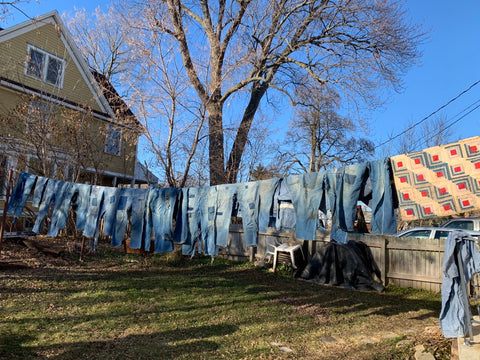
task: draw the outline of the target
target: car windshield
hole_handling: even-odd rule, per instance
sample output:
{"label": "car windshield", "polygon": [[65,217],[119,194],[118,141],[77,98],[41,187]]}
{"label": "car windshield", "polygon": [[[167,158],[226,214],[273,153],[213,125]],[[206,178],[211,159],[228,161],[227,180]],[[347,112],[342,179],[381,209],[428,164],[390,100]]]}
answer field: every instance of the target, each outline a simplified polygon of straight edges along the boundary
{"label": "car windshield", "polygon": [[400,237],[406,237],[425,238],[429,238],[431,231],[432,230],[412,230],[412,231],[404,233],[405,234],[400,235]]}
{"label": "car windshield", "polygon": [[473,221],[469,220],[454,220],[449,223],[443,226],[443,227],[450,228],[466,230],[474,230]]}

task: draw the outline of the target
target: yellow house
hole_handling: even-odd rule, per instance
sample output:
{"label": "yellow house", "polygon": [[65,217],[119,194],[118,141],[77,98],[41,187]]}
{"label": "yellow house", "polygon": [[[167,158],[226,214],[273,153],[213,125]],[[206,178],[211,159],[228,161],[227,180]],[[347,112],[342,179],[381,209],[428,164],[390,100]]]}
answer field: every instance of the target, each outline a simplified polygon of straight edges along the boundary
{"label": "yellow house", "polygon": [[128,107],[106,78],[91,70],[82,56],[57,12],[53,11],[42,16],[0,31],[0,186],[4,186],[7,169],[11,168],[57,179],[111,186],[135,183],[138,138],[141,132],[141,127]]}

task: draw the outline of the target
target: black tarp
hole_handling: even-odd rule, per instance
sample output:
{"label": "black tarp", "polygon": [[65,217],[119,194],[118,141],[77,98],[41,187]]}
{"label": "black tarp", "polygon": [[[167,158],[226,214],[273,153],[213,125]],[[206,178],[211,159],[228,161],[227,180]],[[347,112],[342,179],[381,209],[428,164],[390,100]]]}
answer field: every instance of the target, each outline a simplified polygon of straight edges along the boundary
{"label": "black tarp", "polygon": [[350,240],[347,244],[340,244],[335,242],[331,242],[325,245],[323,251],[317,252],[302,271],[297,272],[297,277],[307,280],[310,280],[318,283],[344,287],[349,289],[382,291],[385,290],[379,279],[381,278],[380,270],[376,264],[369,248],[362,242]]}

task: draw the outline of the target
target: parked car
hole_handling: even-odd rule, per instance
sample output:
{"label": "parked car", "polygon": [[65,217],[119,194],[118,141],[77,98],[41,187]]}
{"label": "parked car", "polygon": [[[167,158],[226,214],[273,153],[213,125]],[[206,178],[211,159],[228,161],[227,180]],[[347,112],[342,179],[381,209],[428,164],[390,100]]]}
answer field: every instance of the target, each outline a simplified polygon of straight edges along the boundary
{"label": "parked car", "polygon": [[476,231],[480,231],[480,217],[468,217],[466,218],[454,218],[449,220],[440,226],[440,227],[466,230]]}
{"label": "parked car", "polygon": [[[411,237],[415,238],[436,239],[446,239],[450,233],[459,229],[455,228],[435,227],[417,227],[408,229],[396,234],[395,236],[400,237]],[[474,235],[480,236],[480,232],[470,231],[466,231]]]}

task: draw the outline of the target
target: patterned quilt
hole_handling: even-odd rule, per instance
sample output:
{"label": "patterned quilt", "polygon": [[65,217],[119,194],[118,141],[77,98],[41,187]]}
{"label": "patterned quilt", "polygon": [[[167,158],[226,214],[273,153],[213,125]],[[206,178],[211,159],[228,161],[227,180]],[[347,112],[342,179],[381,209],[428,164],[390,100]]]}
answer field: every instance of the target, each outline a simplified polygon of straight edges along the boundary
{"label": "patterned quilt", "polygon": [[436,146],[412,153],[391,157],[392,167],[402,220],[411,220],[436,216],[446,216],[462,212],[480,209],[480,136],[462,140],[458,142],[442,146]]}

